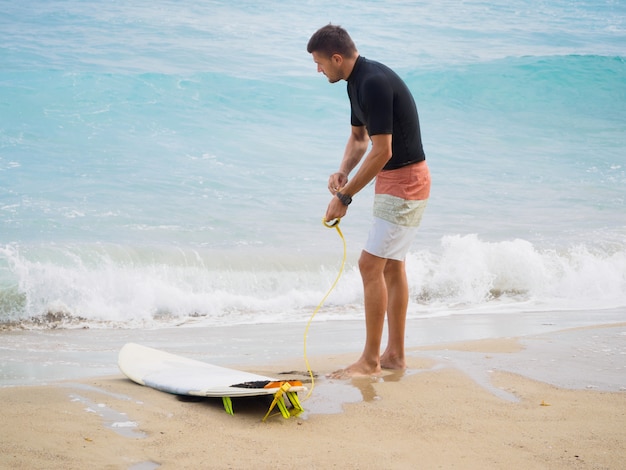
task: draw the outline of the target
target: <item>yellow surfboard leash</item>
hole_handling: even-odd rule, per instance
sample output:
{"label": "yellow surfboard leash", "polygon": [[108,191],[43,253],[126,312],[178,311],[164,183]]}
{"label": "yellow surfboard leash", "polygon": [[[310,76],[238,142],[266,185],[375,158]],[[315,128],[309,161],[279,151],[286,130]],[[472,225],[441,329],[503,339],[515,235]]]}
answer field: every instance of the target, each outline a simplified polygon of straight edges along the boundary
{"label": "yellow surfboard leash", "polygon": [[315,316],[321,308],[330,294],[336,286],[344,270],[347,256],[347,248],[345,238],[339,226],[340,220],[342,220],[338,218],[329,222],[322,218],[323,225],[328,228],[335,228],[341,239],[343,244],[343,255],[341,265],[337,276],[332,285],[315,309],[313,313],[309,319],[304,332],[304,358],[307,370],[311,380],[311,386],[304,400],[308,399],[312,393],[315,385],[315,381],[314,374],[310,366],[307,355],[307,340],[309,328]]}
{"label": "yellow surfboard leash", "polygon": [[[307,353],[307,339],[310,326],[315,316],[322,307],[326,300],[337,284],[344,270],[347,254],[347,248],[345,238],[339,226],[340,218],[329,222],[322,218],[323,225],[328,228],[335,228],[341,239],[343,244],[343,255],[341,265],[336,278],[330,288],[319,303],[310,317],[307,323],[304,334],[304,358],[308,374],[311,381],[311,385],[308,392],[303,401],[309,398],[313,391],[315,384],[315,377],[308,360]],[[297,392],[290,391],[292,384],[286,381],[280,383],[280,388],[274,395],[274,399],[262,421],[266,421],[269,417],[274,416],[270,413],[277,407],[284,418],[298,415],[304,411],[298,398]],[[224,401],[226,411],[232,414],[232,405]],[[291,410],[287,408],[285,401],[285,395],[293,407]],[[277,385],[272,382],[268,387]]]}

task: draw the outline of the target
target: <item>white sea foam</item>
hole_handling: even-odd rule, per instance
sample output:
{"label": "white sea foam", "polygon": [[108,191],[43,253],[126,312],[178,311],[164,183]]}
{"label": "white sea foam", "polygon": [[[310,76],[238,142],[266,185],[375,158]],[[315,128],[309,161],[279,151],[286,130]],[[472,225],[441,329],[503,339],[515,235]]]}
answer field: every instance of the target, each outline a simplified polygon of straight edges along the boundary
{"label": "white sea foam", "polygon": [[[158,253],[125,252],[118,247],[90,251],[83,247],[49,248],[45,261],[42,253],[36,253],[34,262],[12,245],[0,250],[9,275],[18,279],[16,286],[6,288],[1,304],[4,318],[28,327],[48,327],[169,326],[173,324],[194,323],[219,325],[300,321],[308,315],[330,287],[339,269],[338,258],[335,264],[315,264],[305,259],[291,259],[287,266],[275,258],[260,260],[213,259],[205,253],[194,252]],[[487,242],[474,235],[443,237],[439,249],[413,251],[406,261],[411,294],[410,316],[423,316],[500,311],[574,310],[587,308],[596,310],[626,306],[626,247],[609,252],[579,245],[563,251],[539,249],[526,240]],[[362,290],[360,277],[355,266],[349,263],[338,285],[328,298],[325,312],[319,319],[351,319],[361,317]]]}

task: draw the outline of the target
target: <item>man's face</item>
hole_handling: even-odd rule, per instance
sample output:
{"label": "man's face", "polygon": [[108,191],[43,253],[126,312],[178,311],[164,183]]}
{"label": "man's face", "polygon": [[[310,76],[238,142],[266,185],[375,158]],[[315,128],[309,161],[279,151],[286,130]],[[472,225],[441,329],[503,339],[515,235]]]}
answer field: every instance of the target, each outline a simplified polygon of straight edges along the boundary
{"label": "man's face", "polygon": [[341,70],[341,66],[343,59],[338,53],[330,57],[327,56],[314,51],[312,55],[314,61],[317,65],[317,71],[323,73],[328,79],[330,83],[335,83],[339,81],[343,78]]}

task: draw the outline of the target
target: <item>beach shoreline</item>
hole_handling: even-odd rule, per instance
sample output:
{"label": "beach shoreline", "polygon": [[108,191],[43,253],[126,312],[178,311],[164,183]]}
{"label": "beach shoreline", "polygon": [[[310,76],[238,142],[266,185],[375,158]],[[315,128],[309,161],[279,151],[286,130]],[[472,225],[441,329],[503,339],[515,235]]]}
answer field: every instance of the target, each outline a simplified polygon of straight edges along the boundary
{"label": "beach shoreline", "polygon": [[[297,363],[296,369],[304,368],[304,341],[305,325],[302,321],[293,323],[219,326],[195,324],[164,328],[145,328],[125,329],[113,328],[16,330],[0,332],[3,348],[0,357],[0,387],[53,384],[60,381],[118,374],[117,355],[124,343],[133,342],[222,366],[240,368],[262,367],[287,361]],[[443,344],[503,338],[521,338],[581,327],[616,324],[624,321],[626,313],[622,307],[610,310],[588,311],[461,314],[436,317],[411,318],[407,320],[406,349],[426,347]],[[363,320],[325,321],[321,315],[311,324],[307,334],[306,354],[310,358],[349,354],[344,365],[357,358],[362,346],[365,333]],[[320,368],[311,360],[311,368]]]}
{"label": "beach shoreline", "polygon": [[[559,329],[519,337],[511,336],[435,343],[409,348],[406,373],[386,373],[382,377],[341,380],[326,379],[323,374],[352,360],[355,351],[310,356],[318,377],[310,399],[304,401],[305,414],[288,420],[276,415],[261,423],[269,403],[262,400],[234,400],[235,415],[226,415],[220,400],[181,398],[134,384],[120,373],[60,381],[47,385],[0,387],[0,406],[5,424],[2,430],[0,467],[23,469],[119,468],[137,470],[177,468],[329,468],[338,467],[365,468],[413,468],[546,468],[619,469],[626,458],[626,322]],[[269,374],[301,369],[301,358],[284,356],[268,364],[248,363],[247,371]]]}

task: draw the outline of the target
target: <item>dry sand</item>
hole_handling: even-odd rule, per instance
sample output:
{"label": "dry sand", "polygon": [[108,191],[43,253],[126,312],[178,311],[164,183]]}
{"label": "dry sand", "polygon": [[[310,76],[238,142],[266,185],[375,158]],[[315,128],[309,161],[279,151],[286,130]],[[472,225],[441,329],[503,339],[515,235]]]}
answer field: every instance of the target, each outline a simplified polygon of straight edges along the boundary
{"label": "dry sand", "polygon": [[[495,355],[519,355],[525,347],[516,339],[478,341],[412,350],[407,373],[391,373],[382,377],[335,381],[320,377],[302,416],[286,420],[277,415],[262,423],[268,404],[263,398],[234,400],[235,416],[226,415],[219,399],[184,399],[135,384],[120,375],[45,386],[0,388],[1,429],[0,434],[0,469],[225,469],[340,468],[373,469],[623,469],[626,461],[626,391],[569,390],[528,378],[533,375],[490,370],[490,385],[517,399],[500,398],[463,371],[438,361],[436,351],[466,351],[488,360]],[[354,359],[354,355],[311,359],[320,375]],[[275,373],[300,363],[295,361],[255,373]]]}

